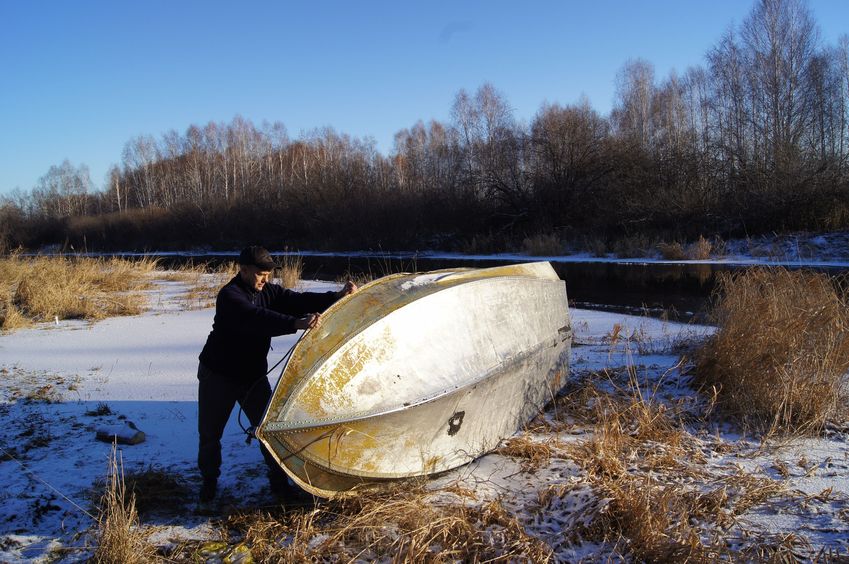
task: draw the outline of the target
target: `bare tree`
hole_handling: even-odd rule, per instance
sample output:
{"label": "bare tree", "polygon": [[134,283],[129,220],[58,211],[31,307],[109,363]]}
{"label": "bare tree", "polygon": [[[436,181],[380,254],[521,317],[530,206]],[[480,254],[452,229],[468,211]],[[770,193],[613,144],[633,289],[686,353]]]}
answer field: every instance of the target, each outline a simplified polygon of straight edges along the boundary
{"label": "bare tree", "polygon": [[654,69],[652,64],[642,59],[629,60],[618,74],[616,82],[616,95],[617,101],[611,116],[618,134],[633,139],[640,147],[648,147],[652,141],[653,134],[652,127],[652,101],[655,89],[654,78]]}
{"label": "bare tree", "polygon": [[799,146],[802,135],[811,122],[810,102],[813,95],[808,70],[818,50],[819,37],[817,28],[803,0],[760,0],[742,26],[741,35],[747,58],[748,74],[753,94],[751,111],[757,133],[763,140],[767,166],[780,175],[791,174],[799,167]]}
{"label": "bare tree", "polygon": [[33,198],[37,208],[42,213],[49,217],[71,217],[85,214],[88,194],[91,188],[91,182],[88,167],[82,163],[79,167],[75,167],[66,159],[61,165],[50,167],[47,173],[40,178],[33,192]]}
{"label": "bare tree", "polygon": [[600,184],[611,171],[611,164],[607,158],[608,122],[590,107],[588,100],[584,99],[577,105],[562,107],[558,105],[543,105],[531,124],[531,136],[533,147],[533,169],[535,191],[541,213],[549,217],[551,222],[569,222],[581,220],[580,213],[592,204],[587,200],[592,192],[600,188]]}

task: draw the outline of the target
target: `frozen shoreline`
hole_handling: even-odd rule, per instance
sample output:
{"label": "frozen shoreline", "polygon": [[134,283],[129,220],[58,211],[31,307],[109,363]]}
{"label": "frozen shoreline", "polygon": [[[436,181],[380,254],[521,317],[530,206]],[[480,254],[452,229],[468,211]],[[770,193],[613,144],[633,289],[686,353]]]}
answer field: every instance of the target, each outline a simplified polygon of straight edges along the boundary
{"label": "frozen shoreline", "polygon": [[[666,265],[716,265],[736,267],[757,266],[828,268],[849,268],[849,231],[820,234],[810,234],[806,233],[732,240],[723,243],[725,249],[717,256],[702,260],[669,260],[661,258],[657,252],[655,256],[641,257],[595,256],[585,252],[545,255],[509,252],[486,254],[468,254],[431,250],[401,251],[330,251],[270,249],[273,255],[288,256],[331,257],[397,260],[430,259],[460,261],[506,261],[517,262],[546,261],[566,263],[641,265],[649,264]],[[166,257],[200,258],[205,257],[237,257],[240,251],[236,249],[230,251],[194,249],[185,251],[150,251],[142,252],[128,251],[77,253],[81,256]],[[44,249],[44,253],[51,254],[54,250]]]}
{"label": "frozen shoreline", "polygon": [[[182,311],[175,305],[180,283],[161,283],[151,297],[152,310],[140,316],[107,319],[93,324],[75,321],[50,324],[0,335],[1,402],[0,407],[0,443],[8,455],[0,463],[0,479],[5,484],[0,499],[0,561],[30,561],[45,557],[58,547],[77,547],[70,555],[84,553],[93,522],[80,508],[93,513],[111,447],[93,439],[96,426],[132,421],[148,436],[144,444],[120,447],[126,473],[154,467],[183,478],[192,490],[200,483],[194,460],[196,449],[196,359],[211,326],[213,309]],[[777,480],[776,459],[784,460],[789,468],[788,488],[813,495],[830,488],[826,501],[808,501],[815,514],[784,503],[758,505],[741,518],[749,530],[804,533],[814,548],[848,551],[849,528],[843,516],[849,514],[849,443],[846,430],[837,430],[827,437],[792,441],[778,451],[756,454],[757,446],[727,430],[715,429],[716,437],[705,435],[706,470],[717,478],[740,471]],[[651,390],[672,402],[698,401],[677,370],[677,343],[703,337],[711,328],[606,312],[572,309],[574,340],[571,374],[577,381],[630,365]],[[564,544],[563,528],[579,517],[588,489],[576,464],[558,457],[534,474],[524,474],[513,459],[493,453],[438,479],[433,484],[464,483],[481,497],[500,496],[528,525],[530,532],[551,543],[559,558],[605,558],[613,547],[592,543]],[[241,506],[254,507],[269,503],[261,456],[255,442],[247,447],[234,410],[223,437],[224,464],[221,482],[224,497]],[[141,519],[155,542],[166,544],[177,539],[203,539],[216,537],[209,518],[178,507],[176,512]],[[529,510],[542,489],[555,484],[569,484],[576,490],[546,512],[544,520],[535,525]],[[274,338],[268,366],[272,366],[296,341],[297,335]],[[592,434],[592,428],[574,428],[552,437],[566,444]],[[336,287],[332,283],[304,282],[302,288],[319,291]],[[712,441],[719,441],[730,450],[711,450]],[[109,407],[107,415],[94,415],[102,404]],[[53,401],[29,400],[38,392]],[[273,385],[279,373],[269,375]]]}

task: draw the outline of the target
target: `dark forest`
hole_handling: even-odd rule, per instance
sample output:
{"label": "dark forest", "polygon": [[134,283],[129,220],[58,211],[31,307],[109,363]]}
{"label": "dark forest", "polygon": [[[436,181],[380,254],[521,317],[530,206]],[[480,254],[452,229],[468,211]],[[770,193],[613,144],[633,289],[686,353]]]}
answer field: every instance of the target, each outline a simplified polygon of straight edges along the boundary
{"label": "dark forest", "polygon": [[447,122],[420,122],[398,132],[390,155],[378,153],[371,142],[325,128],[292,140],[282,122],[257,125],[238,116],[229,123],[207,123],[155,138],[146,134],[126,142],[121,163],[112,168],[103,190],[93,190],[87,167],[66,162],[51,168],[29,192],[16,192],[0,201],[0,250],[36,249],[51,245],[90,251],[147,249],[232,248],[252,240],[274,248],[349,249],[438,249],[474,252],[513,250],[543,240],[556,250],[579,249],[607,252],[628,245],[647,248],[662,241],[692,241],[699,237],[741,237],[773,232],[841,230],[849,227],[849,38],[844,35],[837,45],[822,45],[815,20],[801,0],[762,0],[739,26],[730,29],[707,51],[703,64],[659,78],[648,60],[627,60],[616,77],[616,101],[609,115],[600,115],[586,99],[571,105],[543,105],[528,124],[517,120],[506,97],[492,84],[457,93]]}

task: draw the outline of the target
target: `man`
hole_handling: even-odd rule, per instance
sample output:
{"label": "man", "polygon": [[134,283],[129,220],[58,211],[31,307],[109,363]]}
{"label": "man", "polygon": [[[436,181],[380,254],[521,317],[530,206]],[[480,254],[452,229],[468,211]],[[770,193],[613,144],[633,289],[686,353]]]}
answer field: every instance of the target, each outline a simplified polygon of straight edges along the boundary
{"label": "man", "polygon": [[[198,466],[203,479],[199,500],[205,504],[215,498],[221,462],[221,437],[234,405],[238,401],[253,427],[259,424],[272,392],[267,379],[267,357],[272,337],[317,327],[320,323],[320,313],[340,298],[356,291],[358,287],[350,281],[338,292],[296,292],[269,282],[272,271],[277,266],[267,250],[259,246],[244,248],[239,257],[239,273],[220,290],[217,297],[213,328],[199,357],[198,421],[199,439]],[[290,485],[285,474],[265,447],[261,446],[262,453],[268,466],[271,489],[278,497],[297,496],[300,491]]]}

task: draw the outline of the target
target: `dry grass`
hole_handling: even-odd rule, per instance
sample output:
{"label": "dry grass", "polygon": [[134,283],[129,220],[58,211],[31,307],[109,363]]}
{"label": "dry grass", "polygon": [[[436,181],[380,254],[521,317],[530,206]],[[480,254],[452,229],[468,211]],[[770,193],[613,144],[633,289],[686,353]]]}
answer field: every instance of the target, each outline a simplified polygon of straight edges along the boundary
{"label": "dry grass", "polygon": [[613,245],[613,252],[617,257],[624,258],[650,257],[653,253],[653,249],[656,248],[656,241],[651,239],[648,235],[638,234],[616,240]]}
{"label": "dry grass", "polygon": [[[689,465],[678,461],[686,455],[698,457],[697,453],[690,451],[686,448],[685,431],[676,414],[654,396],[640,389],[633,370],[630,370],[628,389],[612,394],[591,391],[578,394],[592,406],[584,411],[583,416],[595,426],[592,437],[569,447],[570,454],[591,477],[616,480],[625,477],[634,469],[649,469],[653,471],[689,471]],[[564,413],[569,412],[581,418],[581,414],[565,408]],[[564,401],[575,402],[574,397],[566,396]]]}
{"label": "dry grass", "polygon": [[4,283],[4,287],[0,288],[0,330],[7,331],[24,328],[30,326],[32,322],[15,307],[12,294]]}
{"label": "dry grass", "polygon": [[683,260],[687,258],[684,248],[679,242],[667,243],[661,242],[657,247],[663,259],[668,260]]}
{"label": "dry grass", "polygon": [[698,240],[689,246],[687,250],[687,257],[692,260],[706,260],[710,258],[713,248],[713,244],[702,236],[700,235]]}
{"label": "dry grass", "polygon": [[657,247],[663,259],[668,260],[706,260],[710,258],[713,248],[713,244],[703,236],[699,236],[699,239],[690,245],[685,246],[678,242],[668,243],[659,243]]}
{"label": "dry grass", "polygon": [[284,254],[279,269],[275,271],[274,275],[281,280],[281,284],[286,288],[295,288],[302,277],[303,271],[303,261],[300,255],[294,254]]}
{"label": "dry grass", "polygon": [[563,254],[563,245],[558,236],[554,234],[541,234],[525,237],[522,242],[521,251],[526,254],[532,256],[557,256]]}
{"label": "dry grass", "polygon": [[119,259],[102,259],[51,257],[23,257],[18,254],[0,260],[0,330],[10,330],[24,326],[32,322],[52,321],[56,319],[87,319],[94,320],[117,315],[132,315],[140,313],[146,303],[146,299],[140,292],[150,286],[150,274],[157,264],[153,260],[130,261]]}
{"label": "dry grass", "polygon": [[800,562],[831,563],[829,562],[846,563],[846,556],[842,554],[833,554],[821,551],[818,553],[805,538],[792,533],[774,534],[746,549],[742,552],[740,560],[750,562],[762,562],[779,564]]}
{"label": "dry grass", "polygon": [[396,561],[433,562],[504,560],[527,560],[537,562],[549,561],[552,556],[548,546],[527,534],[516,518],[509,514],[497,500],[478,506],[451,505],[438,506],[422,491],[416,489],[409,491],[399,490],[391,493],[350,500],[342,509],[342,517],[338,528],[329,540],[341,547],[358,546],[378,558],[389,558]]}
{"label": "dry grass", "polygon": [[597,486],[598,494],[609,500],[584,533],[585,537],[614,544],[617,551],[632,555],[636,561],[653,562],[716,562],[726,550],[703,538],[703,531],[694,523],[712,520],[722,515],[723,496],[716,492],[701,494],[689,492],[679,486],[660,486],[650,477],[636,477],[632,476],[617,481],[609,480]]}
{"label": "dry grass", "polygon": [[[239,271],[236,263],[226,263],[214,269],[205,264],[196,265],[191,263],[163,272],[157,270],[157,261],[148,259],[133,261],[118,259],[96,259],[77,257],[27,257],[13,255],[0,260],[0,330],[8,331],[28,326],[33,323],[69,319],[97,320],[112,316],[140,314],[148,302],[142,291],[150,287],[154,279],[184,283],[189,287],[180,297],[184,309],[197,309],[211,307],[221,286]],[[295,287],[302,276],[303,263],[299,255],[284,255],[282,267],[273,274],[287,287]]]}
{"label": "dry grass", "polygon": [[199,277],[196,281],[190,282],[189,288],[182,294],[180,295],[181,307],[187,310],[203,309],[215,306],[217,294],[223,283],[201,280]]}
{"label": "dry grass", "polygon": [[459,251],[464,254],[485,254],[503,252],[508,242],[504,236],[490,233],[486,233],[473,235],[471,239],[464,241],[460,246]]}
{"label": "dry grass", "polygon": [[337,561],[433,562],[451,562],[518,561],[549,562],[553,557],[551,550],[545,543],[527,534],[521,524],[496,500],[481,504],[441,504],[420,485],[405,483],[380,491],[372,491],[338,502],[330,502],[312,509],[285,513],[254,512],[232,516],[222,525],[233,537],[232,544],[243,543],[257,562],[298,562],[322,560],[332,553]]}
{"label": "dry grass", "polygon": [[348,270],[341,276],[336,278],[336,282],[340,284],[344,284],[349,280],[354,282],[359,287],[363,286],[376,279],[376,278],[372,273],[366,272],[355,272]]}
{"label": "dry grass", "polygon": [[[781,482],[753,476],[740,470],[724,474],[719,480],[709,472],[697,439],[688,433],[683,422],[687,414],[669,407],[658,399],[657,389],[647,390],[640,386],[634,368],[627,368],[627,383],[619,384],[625,375],[605,372],[595,374],[595,380],[607,379],[606,393],[596,385],[580,385],[557,400],[559,412],[593,427],[592,437],[567,446],[567,452],[583,470],[583,479],[591,485],[597,500],[586,517],[569,532],[578,543],[588,540],[612,544],[614,553],[627,555],[638,561],[681,561],[696,562],[733,561],[740,555],[728,547],[725,531],[737,523],[736,517],[784,492]],[[568,495],[569,489],[546,491],[540,499],[543,511],[552,503],[553,498]]]}
{"label": "dry grass", "polygon": [[[595,425],[592,437],[569,446],[569,454],[581,467],[599,499],[607,500],[583,530],[575,533],[585,538],[614,543],[619,551],[632,554],[639,560],[707,559],[708,551],[701,541],[699,533],[685,516],[694,512],[694,501],[688,499],[679,485],[664,486],[649,476],[694,473],[689,464],[680,460],[695,453],[686,449],[684,428],[672,412],[639,386],[634,369],[628,369],[628,386],[606,394],[591,386],[585,386],[558,400],[563,410],[582,421]],[[612,381],[614,375],[605,373],[599,375]]]}
{"label": "dry grass", "polygon": [[181,294],[180,298],[182,307],[187,310],[202,309],[214,306],[218,292],[224,284],[236,275],[239,270],[238,264],[234,262],[225,262],[215,266],[205,263],[195,264],[190,262],[175,268],[171,268],[163,273],[157,273],[157,278],[167,281],[180,282],[187,286],[186,291]]}
{"label": "dry grass", "polygon": [[418,272],[417,259],[414,255],[408,261],[403,258],[395,258],[388,255],[384,257],[368,258],[365,269],[353,269],[349,268],[341,275],[334,280],[341,285],[348,281],[352,281],[359,286],[363,286],[375,280],[386,276],[403,273],[414,273]]}
{"label": "dry grass", "polygon": [[598,257],[606,257],[608,252],[607,244],[603,239],[597,238],[589,238],[584,241],[583,247],[593,256]]}
{"label": "dry grass", "polygon": [[138,528],[138,516],[135,505],[135,499],[132,493],[128,494],[124,481],[123,465],[113,446],[108,475],[107,488],[101,499],[98,529],[98,545],[91,560],[98,564],[130,564],[147,562],[152,559],[153,551]]}
{"label": "dry grass", "polygon": [[754,477],[746,473],[734,473],[716,484],[699,489],[677,483],[663,484],[653,474],[629,475],[619,479],[598,481],[594,484],[600,497],[609,501],[597,512],[596,519],[581,533],[587,538],[613,543],[620,552],[630,553],[637,561],[658,562],[678,561],[697,562],[738,561],[743,559],[740,553],[729,548],[727,532],[737,524],[737,518],[756,505],[765,504],[785,491],[781,484],[772,480]]}
{"label": "dry grass", "polygon": [[523,472],[532,472],[549,463],[552,457],[557,456],[557,452],[563,448],[554,437],[544,440],[537,440],[528,434],[524,434],[506,440],[495,452],[499,454],[520,460]]}
{"label": "dry grass", "polygon": [[782,269],[753,269],[720,279],[720,300],[712,311],[719,330],[696,355],[695,381],[703,389],[716,392],[719,408],[753,430],[765,433],[817,433],[829,422],[846,418],[846,404],[844,375],[849,367],[849,310],[826,275]]}

